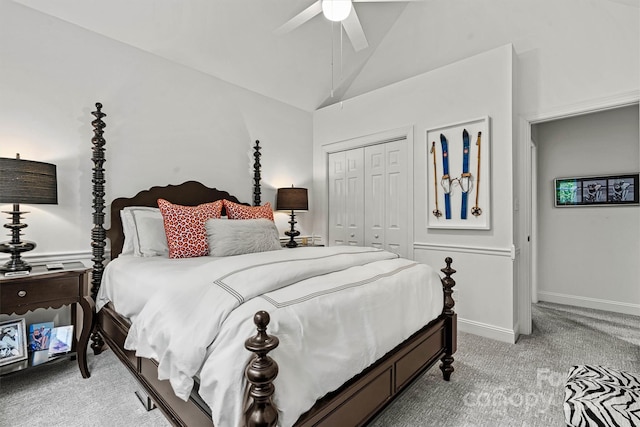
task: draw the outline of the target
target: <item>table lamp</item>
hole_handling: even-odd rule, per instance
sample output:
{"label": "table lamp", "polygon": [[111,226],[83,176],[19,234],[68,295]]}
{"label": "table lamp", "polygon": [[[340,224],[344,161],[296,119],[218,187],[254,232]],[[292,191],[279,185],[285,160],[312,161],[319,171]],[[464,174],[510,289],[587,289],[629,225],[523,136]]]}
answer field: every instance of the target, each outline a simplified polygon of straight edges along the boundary
{"label": "table lamp", "polygon": [[293,239],[301,233],[295,229],[295,224],[296,224],[294,211],[308,211],[308,196],[306,188],[296,188],[292,186],[288,188],[279,188],[277,191],[276,210],[291,210],[291,218],[289,222],[291,225],[291,230],[284,233],[291,238],[290,239],[286,246],[290,248],[296,248],[297,242]]}
{"label": "table lamp", "polygon": [[0,252],[11,254],[10,260],[0,267],[0,272],[31,271],[31,266],[21,259],[21,253],[33,250],[37,245],[33,242],[20,240],[20,230],[27,227],[27,224],[20,223],[21,215],[29,212],[20,210],[20,203],[33,204],[57,204],[57,188],[56,169],[55,165],[41,162],[24,160],[17,154],[15,159],[11,158],[0,158],[0,203],[13,203],[13,211],[2,211],[10,215],[11,222],[3,225],[10,230],[11,241],[0,243]]}

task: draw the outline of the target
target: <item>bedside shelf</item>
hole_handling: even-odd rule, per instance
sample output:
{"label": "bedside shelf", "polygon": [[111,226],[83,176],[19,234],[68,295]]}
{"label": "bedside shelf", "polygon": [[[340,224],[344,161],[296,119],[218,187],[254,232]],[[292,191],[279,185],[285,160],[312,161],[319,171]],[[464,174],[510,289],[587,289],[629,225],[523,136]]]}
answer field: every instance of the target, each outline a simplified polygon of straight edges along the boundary
{"label": "bedside shelf", "polygon": [[[87,379],[90,375],[86,359],[86,352],[89,336],[91,331],[95,304],[89,294],[89,273],[91,269],[86,267],[80,262],[63,263],[64,269],[49,270],[43,265],[34,266],[29,274],[17,276],[0,276],[0,313],[22,315],[39,308],[59,308],[67,305],[71,305],[71,322],[74,327],[71,352],[63,354],[37,365],[33,366],[33,353],[28,353],[28,359],[20,361],[0,367],[0,374],[21,370],[46,364],[52,361],[77,356],[79,368],[83,377]],[[77,306],[82,309],[82,323],[80,328]]]}
{"label": "bedside shelf", "polygon": [[16,362],[6,365],[0,367],[0,376],[10,375],[27,369],[35,369],[55,363],[63,361],[74,360],[77,356],[77,352],[73,351],[67,353],[61,354],[51,358],[43,362],[33,365],[34,353],[29,351],[28,359]]}

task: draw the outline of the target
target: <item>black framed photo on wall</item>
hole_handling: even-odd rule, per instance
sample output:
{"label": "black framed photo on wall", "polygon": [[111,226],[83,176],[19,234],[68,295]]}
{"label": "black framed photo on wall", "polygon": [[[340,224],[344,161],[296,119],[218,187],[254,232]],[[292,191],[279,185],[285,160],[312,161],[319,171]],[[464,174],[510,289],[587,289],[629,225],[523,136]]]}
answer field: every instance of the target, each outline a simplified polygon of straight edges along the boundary
{"label": "black framed photo on wall", "polygon": [[639,190],[638,186],[639,174],[627,174],[603,176],[556,178],[554,182],[555,206],[559,207],[582,206],[604,206],[639,205]]}

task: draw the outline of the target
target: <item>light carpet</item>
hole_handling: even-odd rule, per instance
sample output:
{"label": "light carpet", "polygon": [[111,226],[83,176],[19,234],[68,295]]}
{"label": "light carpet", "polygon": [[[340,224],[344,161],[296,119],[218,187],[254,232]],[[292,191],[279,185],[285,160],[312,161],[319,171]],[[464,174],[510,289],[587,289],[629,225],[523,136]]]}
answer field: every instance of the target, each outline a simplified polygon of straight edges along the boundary
{"label": "light carpet", "polygon": [[454,372],[449,383],[442,380],[439,369],[432,369],[412,384],[402,397],[387,408],[372,425],[376,427],[401,426],[523,426],[564,426],[563,400],[565,380],[570,367],[577,364],[590,364],[607,366],[631,372],[640,372],[640,317],[546,303],[532,305],[533,330],[531,335],[521,336],[516,345],[496,341],[464,333],[459,333],[458,350],[454,357]]}
{"label": "light carpet", "polygon": [[[640,374],[640,317],[546,303],[533,305],[533,334],[523,337],[514,345],[460,332],[454,365],[455,369],[450,382],[444,382],[437,366],[418,379],[372,423],[372,427],[437,426],[564,426],[563,410],[564,382],[569,368],[576,364],[596,364]],[[145,411],[134,394],[138,384],[110,351],[97,356],[87,356],[92,378],[82,379],[75,360],[49,364],[0,378],[0,426],[134,426],[138,427],[170,425],[159,410]]]}

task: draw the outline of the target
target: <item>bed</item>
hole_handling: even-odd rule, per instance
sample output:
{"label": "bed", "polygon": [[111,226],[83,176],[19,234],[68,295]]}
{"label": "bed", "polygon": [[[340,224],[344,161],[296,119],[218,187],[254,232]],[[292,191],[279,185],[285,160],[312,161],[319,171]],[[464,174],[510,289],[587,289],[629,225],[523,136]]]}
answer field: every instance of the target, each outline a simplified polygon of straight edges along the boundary
{"label": "bed", "polygon": [[[416,378],[439,361],[445,381],[451,377],[456,346],[456,317],[453,298],[452,259],[446,258],[442,277],[430,267],[376,249],[345,247],[284,249],[230,256],[205,256],[179,262],[163,257],[138,257],[130,254],[125,238],[122,212],[131,207],[157,209],[159,199],[187,208],[226,200],[224,207],[244,204],[233,195],[193,181],[145,190],[132,197],[113,199],[110,208],[110,229],[105,230],[104,120],[101,103],[93,113],[93,208],[92,251],[93,255],[92,296],[97,304],[91,347],[96,355],[108,346],[138,381],[154,406],[158,406],[172,424],[181,426],[240,425],[353,426],[366,424]],[[260,147],[257,140],[254,149],[253,208],[261,208]],[[118,301],[119,283],[130,283],[132,292],[149,296],[136,307],[130,294]],[[206,222],[225,229],[241,223],[223,219]],[[211,307],[226,298],[229,302],[203,314],[191,306]],[[105,266],[106,238],[111,242],[111,261]],[[382,295],[386,302],[381,305],[365,292]],[[189,360],[172,363],[179,353]],[[219,249],[209,239],[212,255]],[[182,317],[192,320],[178,326]],[[170,333],[174,325],[182,333]],[[432,307],[420,305],[428,299]],[[261,280],[276,275],[278,280]],[[183,271],[173,271],[178,263]],[[412,296],[402,301],[404,293]]]}

